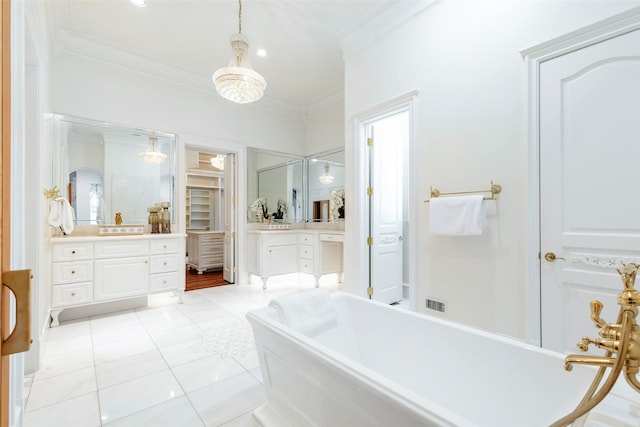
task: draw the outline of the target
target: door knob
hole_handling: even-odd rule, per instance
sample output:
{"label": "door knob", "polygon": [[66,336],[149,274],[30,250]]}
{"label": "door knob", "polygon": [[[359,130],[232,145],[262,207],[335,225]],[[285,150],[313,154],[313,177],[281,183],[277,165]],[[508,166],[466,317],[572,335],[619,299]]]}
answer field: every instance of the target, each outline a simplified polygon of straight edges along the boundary
{"label": "door knob", "polygon": [[559,257],[558,257],[552,252],[548,252],[544,254],[544,259],[549,262],[553,262],[557,260],[565,260],[565,258]]}

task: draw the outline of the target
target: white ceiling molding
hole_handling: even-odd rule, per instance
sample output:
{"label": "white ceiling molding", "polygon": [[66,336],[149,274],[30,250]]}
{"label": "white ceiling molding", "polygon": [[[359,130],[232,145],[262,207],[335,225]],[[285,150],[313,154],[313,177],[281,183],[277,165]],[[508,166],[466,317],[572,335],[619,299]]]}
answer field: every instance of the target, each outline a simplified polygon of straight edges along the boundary
{"label": "white ceiling molding", "polygon": [[[77,36],[65,31],[60,31],[55,35],[54,44],[54,54],[58,55],[64,53],[76,55],[90,59],[104,62],[167,80],[171,82],[184,85],[209,93],[213,96],[218,96],[214,86],[209,76],[205,77],[136,54],[82,37]],[[303,107],[295,106],[265,95],[262,99],[250,105],[298,118],[303,118]]]}
{"label": "white ceiling molding", "polygon": [[345,31],[340,37],[340,46],[343,52],[343,57],[346,58],[365,47],[377,39],[390,32],[427,10],[445,0],[424,0],[422,1],[396,1],[389,4],[383,8],[373,9],[371,13],[354,23],[353,29]]}
{"label": "white ceiling molding", "polygon": [[313,101],[307,105],[303,107],[303,116],[304,120],[339,107],[344,105],[344,87],[336,89]]}

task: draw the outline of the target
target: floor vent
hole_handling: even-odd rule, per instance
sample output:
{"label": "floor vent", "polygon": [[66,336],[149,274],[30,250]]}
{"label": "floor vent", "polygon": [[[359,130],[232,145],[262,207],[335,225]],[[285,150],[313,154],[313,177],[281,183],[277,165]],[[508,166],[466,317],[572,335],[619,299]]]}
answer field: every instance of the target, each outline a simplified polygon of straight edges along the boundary
{"label": "floor vent", "polygon": [[435,300],[431,299],[426,299],[426,308],[444,313],[446,312],[446,306],[445,302]]}

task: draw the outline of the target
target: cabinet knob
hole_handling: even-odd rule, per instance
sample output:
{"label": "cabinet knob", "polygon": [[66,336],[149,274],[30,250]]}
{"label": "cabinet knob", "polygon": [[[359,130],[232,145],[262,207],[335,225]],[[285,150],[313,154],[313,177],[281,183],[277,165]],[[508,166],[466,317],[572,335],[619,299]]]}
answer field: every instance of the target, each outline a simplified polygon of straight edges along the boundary
{"label": "cabinet knob", "polygon": [[166,243],[164,246],[163,244],[163,248],[166,249],[167,247]]}
{"label": "cabinet knob", "polygon": [[167,281],[165,280],[163,280],[163,284],[167,284]]}
{"label": "cabinet knob", "polygon": [[73,276],[75,274],[75,270],[72,270],[71,273]]}
{"label": "cabinet knob", "polygon": [[148,264],[148,260],[145,260],[145,264]]}
{"label": "cabinet knob", "polygon": [[167,264],[167,262],[164,262],[163,265],[166,266]]}
{"label": "cabinet knob", "polygon": [[71,295],[71,297],[75,297],[76,293],[75,295],[75,292],[72,292]]}
{"label": "cabinet knob", "polygon": [[76,251],[74,250],[73,249],[71,253],[73,254],[76,254]]}

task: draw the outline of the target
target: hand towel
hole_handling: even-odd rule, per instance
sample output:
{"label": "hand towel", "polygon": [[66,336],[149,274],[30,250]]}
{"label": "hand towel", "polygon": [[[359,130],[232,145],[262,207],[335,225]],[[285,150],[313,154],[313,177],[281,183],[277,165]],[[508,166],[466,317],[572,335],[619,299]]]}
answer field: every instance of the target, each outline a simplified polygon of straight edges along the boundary
{"label": "hand towel", "polygon": [[59,197],[50,202],[49,206],[50,210],[49,214],[48,221],[51,226],[58,227],[64,234],[68,234],[72,232],[74,228],[75,216],[73,209],[69,203],[65,198]]}
{"label": "hand towel", "polygon": [[456,236],[477,235],[482,233],[486,214],[485,213],[484,197],[481,195],[470,195],[472,196],[449,197],[439,197],[430,199],[430,218],[429,229],[431,234]]}
{"label": "hand towel", "polygon": [[310,336],[314,336],[326,330],[337,326],[337,313],[332,298],[327,290],[319,289],[315,289],[288,295],[274,299],[268,304],[278,312],[283,323],[295,330]]}

